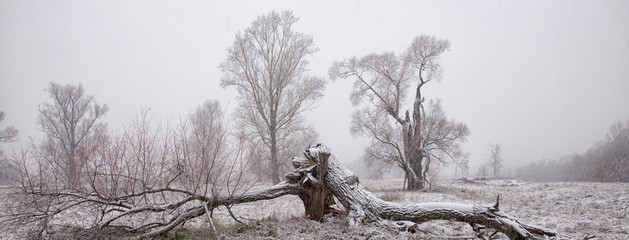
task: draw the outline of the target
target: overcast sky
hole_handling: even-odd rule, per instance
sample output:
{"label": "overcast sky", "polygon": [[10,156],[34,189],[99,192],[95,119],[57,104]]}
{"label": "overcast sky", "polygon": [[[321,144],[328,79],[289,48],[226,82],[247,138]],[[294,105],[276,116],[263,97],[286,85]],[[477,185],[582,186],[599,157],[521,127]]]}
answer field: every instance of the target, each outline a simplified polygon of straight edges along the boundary
{"label": "overcast sky", "polygon": [[[79,84],[100,103],[109,104],[110,110],[105,119],[115,131],[128,122],[143,108],[150,108],[156,119],[174,122],[208,99],[219,99],[226,108],[233,109],[237,104],[233,96],[236,91],[219,88],[221,72],[218,67],[238,32],[247,28],[256,17],[272,11],[292,10],[300,20],[294,27],[296,31],[311,35],[320,50],[311,59],[310,72],[327,78],[327,71],[334,60],[386,51],[403,52],[415,36],[426,34],[449,39],[453,47],[442,57],[443,81],[426,86],[423,95],[429,98],[441,98],[448,117],[468,125],[472,133],[464,148],[471,152],[472,172],[476,172],[476,166],[487,160],[486,146],[491,142],[503,144],[505,164],[515,166],[546,158],[555,159],[565,155],[584,151],[603,138],[613,121],[629,119],[629,1],[331,1],[46,1],[0,0],[0,109],[8,115],[0,127],[15,126],[20,132],[20,141],[25,142],[32,136],[40,136],[36,124],[38,104],[49,101],[45,90],[49,82]],[[342,161],[352,162],[361,156],[365,141],[349,135],[350,116],[353,110],[349,98],[352,82],[348,80],[329,84],[320,106],[307,115],[320,134],[320,141],[329,145]]]}

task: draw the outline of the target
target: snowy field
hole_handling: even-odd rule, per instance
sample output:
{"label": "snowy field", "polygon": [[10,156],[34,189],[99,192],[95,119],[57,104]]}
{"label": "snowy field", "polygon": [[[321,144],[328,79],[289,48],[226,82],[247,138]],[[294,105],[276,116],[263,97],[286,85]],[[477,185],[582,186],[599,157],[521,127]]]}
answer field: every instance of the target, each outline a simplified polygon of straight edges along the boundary
{"label": "snowy field", "polygon": [[[497,195],[501,194],[501,210],[517,218],[522,222],[548,228],[556,231],[566,238],[581,239],[592,237],[603,239],[629,239],[629,183],[530,183],[511,180],[499,180],[489,181],[483,184],[472,184],[455,181],[444,181],[433,187],[433,191],[424,193],[401,191],[402,180],[361,180],[362,184],[377,196],[385,200],[409,204],[423,202],[455,202],[473,204],[494,204]],[[300,200],[295,196],[287,196],[277,199],[252,203],[234,207],[234,213],[246,219],[268,220],[246,228],[233,227],[226,212],[221,212],[217,215],[225,226],[224,237],[237,239],[244,238],[327,239],[372,239],[411,238],[424,239],[429,238],[440,239],[454,237],[474,237],[475,234],[467,224],[445,221],[435,221],[421,224],[419,233],[413,235],[406,233],[397,235],[375,227],[368,227],[361,229],[350,229],[342,218],[330,218],[331,223],[318,223],[302,219],[303,207]]]}
{"label": "snowy field", "polygon": [[[385,200],[409,204],[423,202],[455,202],[471,204],[493,204],[497,195],[501,195],[501,210],[525,223],[536,225],[557,231],[565,238],[580,239],[629,239],[629,183],[530,183],[511,180],[495,180],[477,184],[464,183],[456,181],[444,181],[433,187],[432,192],[413,192],[401,191],[401,180],[360,180],[362,184],[377,196]],[[236,223],[222,206],[214,214],[214,222],[222,239],[406,239],[475,239],[475,234],[468,224],[447,221],[433,221],[421,224],[419,233],[394,233],[375,227],[349,228],[343,217],[329,216],[323,224],[303,219],[303,205],[297,196],[285,196],[276,199],[237,205],[231,209],[247,226]],[[184,226],[171,233],[167,239],[213,239],[207,218],[200,217],[191,221],[186,222]],[[16,237],[5,234],[0,234],[4,239]]]}

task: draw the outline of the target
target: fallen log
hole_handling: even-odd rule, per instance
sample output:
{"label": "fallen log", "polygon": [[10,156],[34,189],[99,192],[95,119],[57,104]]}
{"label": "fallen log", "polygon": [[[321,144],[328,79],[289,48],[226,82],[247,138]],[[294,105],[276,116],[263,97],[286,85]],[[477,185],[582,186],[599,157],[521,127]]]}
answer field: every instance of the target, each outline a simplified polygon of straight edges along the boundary
{"label": "fallen log", "polygon": [[256,191],[247,192],[239,195],[215,197],[211,197],[204,199],[204,204],[193,207],[188,209],[184,212],[175,216],[168,223],[156,223],[159,225],[154,227],[149,231],[144,231],[145,233],[141,234],[139,238],[152,238],[166,233],[190,219],[198,217],[219,206],[227,206],[250,202],[272,199],[289,194],[298,194],[302,191],[300,185],[283,182],[276,185]]}
{"label": "fallen log", "polygon": [[405,205],[384,201],[376,197],[361,186],[356,175],[343,166],[330,151],[328,147],[323,144],[305,151],[306,158],[317,164],[324,163],[327,167],[326,175],[322,184],[328,187],[333,194],[347,211],[347,218],[350,225],[357,225],[369,222],[392,229],[412,231],[418,227],[414,224],[434,220],[452,220],[466,222],[472,225],[481,225],[503,233],[511,239],[533,239],[546,236],[552,237],[557,235],[553,231],[534,226],[521,223],[516,219],[499,210],[499,198],[494,206],[457,204],[453,203],[421,203],[410,205]]}

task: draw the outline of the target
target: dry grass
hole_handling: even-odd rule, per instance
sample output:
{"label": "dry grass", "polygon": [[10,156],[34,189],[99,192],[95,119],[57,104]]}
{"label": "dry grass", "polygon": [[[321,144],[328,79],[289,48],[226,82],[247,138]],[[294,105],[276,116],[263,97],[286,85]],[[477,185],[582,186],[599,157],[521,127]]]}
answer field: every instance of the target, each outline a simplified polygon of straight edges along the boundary
{"label": "dry grass", "polygon": [[[468,184],[444,181],[431,192],[410,192],[401,190],[402,180],[360,180],[364,185],[377,196],[385,200],[407,204],[422,202],[456,202],[472,204],[494,204],[496,195],[501,194],[501,209],[523,222],[556,230],[567,238],[582,239],[590,234],[602,239],[629,239],[629,227],[626,207],[629,203],[629,183],[538,183],[510,182],[506,180],[492,181],[487,184]],[[420,232],[415,234],[405,233],[393,233],[380,228],[368,225],[360,228],[350,228],[343,216],[329,216],[324,223],[311,221],[303,218],[303,205],[296,196],[286,196],[275,199],[233,206],[233,211],[247,226],[235,222],[222,207],[214,212],[214,220],[220,239],[442,239],[450,237],[464,237],[475,236],[469,224],[447,221],[433,221],[420,224]],[[214,235],[205,216],[192,220],[163,237],[163,239],[213,239]],[[59,226],[53,236],[59,239],[106,239],[124,237],[124,232],[103,232]],[[3,232],[0,237],[9,239],[17,237]]]}
{"label": "dry grass", "polygon": [[403,194],[399,191],[385,191],[383,192],[375,195],[379,198],[383,200],[392,202],[396,202],[400,201],[403,197]]}
{"label": "dry grass", "polygon": [[[377,196],[385,200],[409,204],[421,202],[459,202],[471,204],[494,204],[497,195],[501,194],[501,207],[504,211],[526,223],[533,224],[552,229],[561,233],[564,237],[578,239],[591,235],[604,239],[629,239],[629,225],[623,209],[629,201],[629,184],[625,183],[530,183],[506,180],[491,181],[486,184],[467,184],[445,181],[430,192],[410,192],[401,190],[401,180],[360,180],[364,185]],[[412,235],[408,233],[393,233],[369,225],[359,229],[349,228],[343,217],[333,217],[325,224],[302,219],[303,208],[297,198],[291,198],[272,200],[266,203],[255,203],[240,210],[256,209],[256,205],[262,205],[266,211],[274,212],[272,218],[258,218],[255,225],[250,227],[230,223],[229,219],[223,219],[227,227],[219,230],[224,238],[231,239],[266,239],[271,238],[294,239],[439,239],[475,236],[468,224],[449,221],[433,221],[421,224],[419,233]],[[295,207],[294,211],[286,211],[287,206]],[[296,200],[296,204],[284,202]],[[286,213],[281,213],[278,208]]]}

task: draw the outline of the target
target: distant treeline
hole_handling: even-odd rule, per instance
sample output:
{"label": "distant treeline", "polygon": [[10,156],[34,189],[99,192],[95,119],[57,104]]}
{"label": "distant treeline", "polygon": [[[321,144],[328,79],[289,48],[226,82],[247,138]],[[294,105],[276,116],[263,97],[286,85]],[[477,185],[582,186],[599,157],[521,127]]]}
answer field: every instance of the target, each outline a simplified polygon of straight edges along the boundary
{"label": "distant treeline", "polygon": [[557,160],[543,160],[529,164],[529,165],[519,168],[516,173],[518,177],[530,181],[586,181],[609,182],[629,182],[629,119],[624,122],[620,121],[612,124],[608,133],[606,139],[594,145],[586,152],[582,154],[576,154],[563,157]]}

